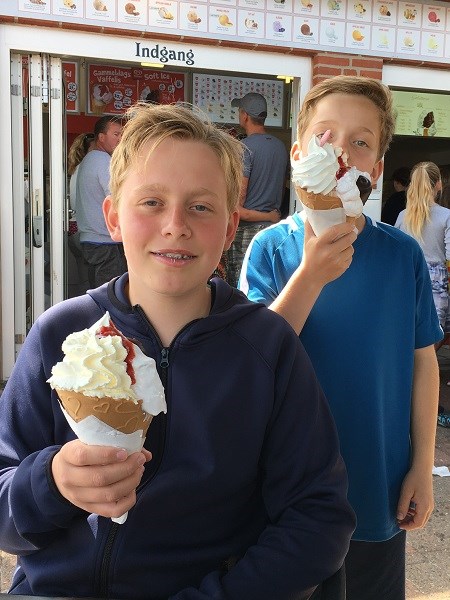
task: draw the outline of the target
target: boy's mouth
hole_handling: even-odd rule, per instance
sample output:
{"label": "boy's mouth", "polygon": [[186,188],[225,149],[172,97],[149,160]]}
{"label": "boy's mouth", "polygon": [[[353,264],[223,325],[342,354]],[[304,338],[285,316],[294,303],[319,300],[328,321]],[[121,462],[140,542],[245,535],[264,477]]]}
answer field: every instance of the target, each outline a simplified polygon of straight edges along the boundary
{"label": "boy's mouth", "polygon": [[173,260],[190,260],[194,258],[194,256],[190,254],[187,254],[179,252],[153,252],[154,255],[159,256]]}

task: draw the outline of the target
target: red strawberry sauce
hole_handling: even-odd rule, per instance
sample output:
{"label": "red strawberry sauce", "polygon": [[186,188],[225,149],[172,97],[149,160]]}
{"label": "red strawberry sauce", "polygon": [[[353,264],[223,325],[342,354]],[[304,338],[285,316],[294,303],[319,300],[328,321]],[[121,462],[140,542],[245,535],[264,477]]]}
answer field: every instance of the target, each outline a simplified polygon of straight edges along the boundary
{"label": "red strawberry sauce", "polygon": [[136,384],[136,379],[134,370],[132,364],[132,362],[135,357],[135,352],[134,347],[131,341],[126,338],[115,326],[111,320],[108,326],[103,326],[99,328],[96,333],[99,337],[117,336],[121,337],[123,346],[127,352],[125,360],[127,366],[126,369],[129,376],[132,384]]}

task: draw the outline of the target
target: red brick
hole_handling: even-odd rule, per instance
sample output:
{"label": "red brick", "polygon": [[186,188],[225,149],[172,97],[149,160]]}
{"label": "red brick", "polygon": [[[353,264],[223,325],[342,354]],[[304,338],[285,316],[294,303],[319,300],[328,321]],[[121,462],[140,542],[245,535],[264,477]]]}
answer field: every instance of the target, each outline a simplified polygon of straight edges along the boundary
{"label": "red brick", "polygon": [[368,69],[382,69],[383,61],[382,59],[374,59],[373,57],[369,57],[365,58],[365,57],[358,56],[351,59],[351,65],[354,67],[360,67]]}
{"label": "red brick", "polygon": [[344,55],[340,55],[318,54],[314,59],[314,65],[336,65],[344,67],[350,65],[349,57]]}
{"label": "red brick", "polygon": [[363,70],[361,69],[359,74],[363,77],[371,78],[376,79],[381,81],[382,79],[382,70],[378,71],[374,70],[373,71],[369,70],[370,71]]}
{"label": "red brick", "polygon": [[325,75],[331,76],[338,75],[342,73],[342,69],[338,67],[332,68],[334,67],[329,67],[321,65],[315,65],[313,71],[314,76],[319,75]]}

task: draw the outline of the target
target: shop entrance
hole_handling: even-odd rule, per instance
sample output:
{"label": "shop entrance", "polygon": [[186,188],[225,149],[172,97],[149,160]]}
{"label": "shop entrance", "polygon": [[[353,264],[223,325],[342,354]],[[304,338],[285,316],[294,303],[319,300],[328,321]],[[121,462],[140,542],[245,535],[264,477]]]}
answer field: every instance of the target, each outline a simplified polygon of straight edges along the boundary
{"label": "shop entrance", "polygon": [[66,152],[64,119],[63,84],[60,59],[38,54],[11,54],[11,106],[13,194],[14,310],[15,345],[18,352],[32,324],[43,311],[65,297],[65,261],[64,232],[66,228],[65,174]]}

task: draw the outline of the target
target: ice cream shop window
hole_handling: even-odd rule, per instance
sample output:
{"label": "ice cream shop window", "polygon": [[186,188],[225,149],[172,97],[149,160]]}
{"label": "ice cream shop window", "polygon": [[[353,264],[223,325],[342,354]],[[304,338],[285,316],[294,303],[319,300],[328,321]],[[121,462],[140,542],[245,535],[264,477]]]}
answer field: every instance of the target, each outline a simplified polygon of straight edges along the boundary
{"label": "ice cream shop window", "polygon": [[151,102],[159,104],[168,104],[180,101],[185,102],[185,74],[172,72],[155,70],[139,67],[116,66],[109,64],[89,64],[87,69],[88,85],[87,113],[92,115],[115,114],[122,114],[128,108],[138,101]]}
{"label": "ice cream shop window", "polygon": [[394,105],[397,115],[395,134],[398,135],[443,138],[450,138],[450,95],[442,93],[437,93],[414,91],[392,90],[394,101]]}

